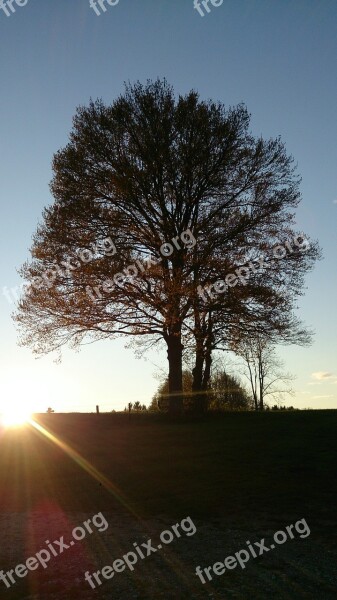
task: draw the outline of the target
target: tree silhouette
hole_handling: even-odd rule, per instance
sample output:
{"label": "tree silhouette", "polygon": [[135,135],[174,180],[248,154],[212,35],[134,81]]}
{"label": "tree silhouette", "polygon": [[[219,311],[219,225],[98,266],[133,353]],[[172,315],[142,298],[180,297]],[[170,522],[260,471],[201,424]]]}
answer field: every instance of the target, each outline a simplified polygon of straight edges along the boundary
{"label": "tree silhouette", "polygon": [[[248,393],[243,387],[239,380],[234,376],[226,373],[224,368],[219,368],[214,370],[209,382],[208,389],[204,393],[204,401],[205,410],[240,410],[244,409],[249,410],[251,406]],[[169,407],[169,383],[167,377],[160,385],[151,402],[150,410],[160,410],[167,413]],[[193,376],[192,371],[185,369],[183,372],[184,407],[186,411],[195,411],[195,406],[193,388]]]}
{"label": "tree silhouette", "polygon": [[[21,273],[30,285],[23,295],[16,318],[22,331],[21,342],[41,354],[61,349],[67,342],[75,348],[88,338],[95,340],[120,336],[140,339],[144,347],[163,341],[166,345],[169,367],[169,407],[172,414],[180,414],[183,404],[183,351],[192,351],[195,355],[193,398],[202,397],[209,381],[213,349],[228,345],[233,337],[247,335],[247,331],[256,328],[274,335],[289,333],[293,324],[290,313],[301,290],[303,276],[318,255],[317,245],[312,244],[308,253],[278,263],[277,267],[255,275],[249,285],[240,284],[229,288],[221,298],[203,301],[199,288],[222,279],[275,244],[294,236],[294,211],[299,201],[299,179],[281,141],[256,139],[249,132],[249,115],[243,105],[227,109],[220,103],[201,101],[195,91],[176,98],[173,90],[164,80],[126,86],[125,93],[109,107],[99,100],[77,110],[68,145],[54,156],[52,188],[54,203],[44,211],[43,220],[33,239],[32,261],[22,267]],[[117,252],[106,252],[105,241],[111,247],[112,239]],[[285,321],[277,319],[281,312]]]}
{"label": "tree silhouette", "polygon": [[291,395],[294,393],[289,385],[294,378],[292,375],[283,371],[283,361],[277,357],[275,351],[269,341],[261,336],[258,336],[253,339],[243,341],[236,347],[236,352],[242,357],[244,366],[243,371],[249,382],[253,398],[255,410],[264,410],[266,397],[270,397],[281,401],[285,394]]}
{"label": "tree silhouette", "polygon": [[242,385],[237,377],[228,374],[225,370],[221,369],[215,371],[211,378],[209,398],[209,405],[211,409],[224,410],[247,410],[251,409],[252,405],[250,401],[249,395]]}

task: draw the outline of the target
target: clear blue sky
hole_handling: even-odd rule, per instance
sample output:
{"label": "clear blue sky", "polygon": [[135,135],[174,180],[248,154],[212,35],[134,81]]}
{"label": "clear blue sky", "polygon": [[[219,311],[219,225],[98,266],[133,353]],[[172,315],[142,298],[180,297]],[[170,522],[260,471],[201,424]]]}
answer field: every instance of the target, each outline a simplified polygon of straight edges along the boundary
{"label": "clear blue sky", "polygon": [[153,375],[160,368],[166,368],[165,350],[137,360],[132,350],[124,349],[123,341],[108,341],[87,346],[78,354],[66,349],[62,365],[56,365],[50,356],[36,360],[28,349],[18,347],[15,329],[10,317],[13,308],[3,295],[3,287],[12,288],[21,282],[16,270],[28,258],[31,239],[44,207],[52,201],[49,189],[52,154],[66,144],[76,106],[100,96],[109,104],[123,91],[123,82],[165,76],[180,94],[196,88],[202,97],[221,100],[228,106],[244,101],[251,113],[253,132],[267,138],[280,135],[295,158],[303,179],[301,187],[303,198],[298,214],[298,227],[320,241],[325,258],[308,278],[306,296],[300,303],[299,315],[317,331],[313,346],[308,349],[289,348],[280,350],[288,369],[297,375],[295,405],[299,407],[337,407],[336,314],[337,121],[336,116],[337,84],[337,0],[227,0],[202,18],[193,7],[193,0],[123,0],[97,17],[88,0],[29,0],[25,7],[14,6],[16,10],[9,18],[0,10],[1,84],[0,138],[1,142],[1,235],[0,239],[1,261],[0,300],[1,314],[0,374],[0,405],[25,392],[35,410],[45,410],[50,404],[57,410],[93,410],[97,403],[108,410],[122,408],[130,400],[149,401],[158,384]]}

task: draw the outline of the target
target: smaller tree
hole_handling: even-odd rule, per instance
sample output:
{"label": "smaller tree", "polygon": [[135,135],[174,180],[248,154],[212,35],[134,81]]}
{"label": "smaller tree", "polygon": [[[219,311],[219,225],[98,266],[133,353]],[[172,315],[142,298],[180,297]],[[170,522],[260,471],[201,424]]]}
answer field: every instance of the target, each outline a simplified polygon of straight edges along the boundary
{"label": "smaller tree", "polygon": [[153,396],[148,409],[151,412],[157,412],[160,410],[158,404],[158,392]]}
{"label": "smaller tree", "polygon": [[217,410],[249,410],[252,405],[248,394],[241,384],[238,378],[229,374],[223,369],[215,372],[212,376],[210,382],[210,387],[209,408]]}
{"label": "smaller tree", "polygon": [[235,348],[235,353],[243,359],[243,373],[249,381],[255,410],[262,411],[265,407],[266,398],[269,397],[275,401],[280,403],[285,395],[293,395],[293,391],[289,384],[294,378],[294,376],[283,371],[284,363],[276,354],[274,349],[267,339],[257,335],[256,337],[242,341]]}
{"label": "smaller tree", "polygon": [[[169,410],[170,395],[169,390],[169,378],[167,377],[159,386],[157,391],[153,397],[150,406],[150,410],[158,410],[164,412],[168,412]],[[182,376],[183,380],[183,406],[185,411],[190,410],[192,405],[192,386],[193,376],[191,370],[185,369],[187,370],[183,370]]]}
{"label": "smaller tree", "polygon": [[[217,369],[212,375],[207,390],[203,392],[203,403],[205,410],[246,410],[251,408],[250,396],[240,383],[239,379],[225,372],[224,367]],[[183,371],[184,411],[193,411],[195,408],[193,386],[193,372],[187,369]],[[169,386],[167,378],[159,387],[150,404],[150,410],[168,411]]]}
{"label": "smaller tree", "polygon": [[49,406],[46,412],[49,414],[56,412],[50,407]]}

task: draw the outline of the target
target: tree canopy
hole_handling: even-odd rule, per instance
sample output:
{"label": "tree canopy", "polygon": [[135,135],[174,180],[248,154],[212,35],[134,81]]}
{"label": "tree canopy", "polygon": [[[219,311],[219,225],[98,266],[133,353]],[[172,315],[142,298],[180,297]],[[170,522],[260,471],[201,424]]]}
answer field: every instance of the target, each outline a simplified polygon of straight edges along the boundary
{"label": "tree canopy", "polygon": [[[33,238],[32,260],[23,265],[21,273],[29,284],[20,302],[16,318],[22,330],[21,344],[31,345],[36,353],[58,350],[67,342],[77,347],[87,338],[94,340],[119,336],[138,338],[147,346],[163,341],[167,349],[169,368],[170,409],[177,413],[182,409],[183,353],[190,352],[194,354],[193,390],[203,392],[209,383],[212,350],[229,347],[232,341],[261,331],[274,340],[308,343],[310,335],[295,316],[296,301],[303,292],[304,277],[319,255],[318,244],[308,241],[305,253],[295,245],[278,260],[260,261],[275,248],[305,237],[295,229],[295,210],[300,200],[299,180],[294,164],[280,139],[265,140],[250,133],[250,116],[243,105],[227,108],[221,102],[203,101],[195,90],[177,98],[167,80],[126,85],[125,92],[109,106],[98,100],[77,109],[68,145],[54,155],[51,189],[55,202],[44,210],[43,219]],[[245,275],[248,264],[252,265],[249,280]],[[204,292],[211,284],[214,292]]]}

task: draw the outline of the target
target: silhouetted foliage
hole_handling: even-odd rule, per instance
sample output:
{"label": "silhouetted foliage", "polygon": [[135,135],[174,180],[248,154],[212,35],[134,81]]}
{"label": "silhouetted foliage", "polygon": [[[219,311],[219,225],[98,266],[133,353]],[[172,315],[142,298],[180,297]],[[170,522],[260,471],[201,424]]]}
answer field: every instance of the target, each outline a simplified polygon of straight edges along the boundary
{"label": "silhouetted foliage", "polygon": [[225,372],[224,370],[220,370],[211,376],[209,395],[209,409],[218,410],[248,410],[252,408],[252,404],[249,395],[242,385],[238,378]]}
{"label": "silhouetted foliage", "polygon": [[[219,411],[228,410],[248,410],[252,408],[252,404],[250,400],[249,395],[240,382],[238,378],[228,374],[223,370],[217,370],[210,379],[209,387],[205,394],[204,402],[205,410],[215,410]],[[167,413],[169,406],[169,392],[168,377],[159,387],[151,402],[150,410],[159,410]],[[185,412],[193,412],[195,409],[192,386],[193,386],[193,373],[189,370],[183,370],[183,388],[184,408]]]}
{"label": "silhouetted foliage", "polygon": [[[109,107],[99,100],[77,110],[69,143],[54,156],[52,190],[55,202],[43,211],[43,219],[33,239],[32,261],[22,266],[21,274],[31,285],[23,295],[16,319],[22,329],[21,344],[30,345],[39,354],[60,350],[64,344],[80,345],[88,336],[95,340],[120,336],[140,339],[144,347],[162,341],[166,344],[169,367],[169,406],[172,413],[179,414],[183,406],[183,351],[194,353],[192,396],[195,407],[202,412],[209,383],[213,350],[229,348],[232,341],[263,332],[273,339],[308,342],[308,335],[293,314],[298,296],[302,293],[304,276],[319,254],[317,244],[311,243],[306,253],[293,252],[261,269],[255,270],[247,283],[229,287],[225,293],[203,300],[197,290],[221,280],[248,262],[256,261],[276,244],[283,244],[296,234],[294,212],[300,200],[299,181],[293,163],[280,139],[268,140],[253,137],[249,129],[250,117],[243,104],[227,110],[223,104],[200,100],[196,91],[177,98],[166,80],[126,86],[125,92]],[[171,254],[158,255],[163,242],[178,241],[187,229],[193,233],[196,245],[175,245]],[[112,235],[117,248],[117,255],[107,256],[97,242]],[[138,269],[137,276],[122,273],[124,268],[155,257],[150,268]],[[93,259],[78,261],[78,252],[87,252],[89,247]],[[110,278],[119,272],[119,283]],[[46,294],[46,278],[52,281]]]}

